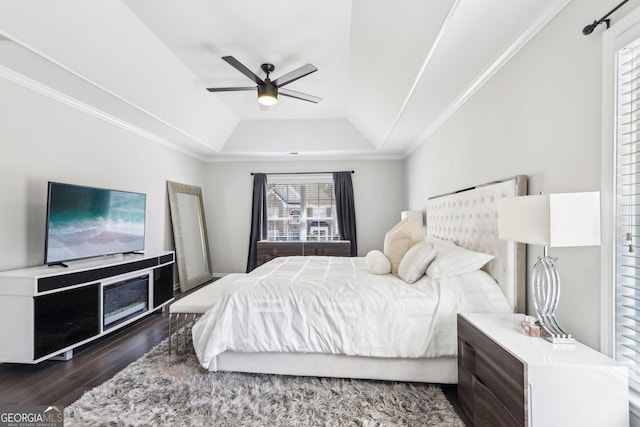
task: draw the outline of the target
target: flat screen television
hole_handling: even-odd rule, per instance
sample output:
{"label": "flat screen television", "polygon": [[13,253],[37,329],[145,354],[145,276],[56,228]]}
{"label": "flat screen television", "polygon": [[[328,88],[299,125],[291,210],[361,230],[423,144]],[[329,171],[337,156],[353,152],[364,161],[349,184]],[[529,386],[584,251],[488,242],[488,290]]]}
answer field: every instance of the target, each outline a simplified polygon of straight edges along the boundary
{"label": "flat screen television", "polygon": [[90,187],[54,182],[49,182],[48,189],[45,253],[45,264],[59,264],[66,261],[99,256],[140,251],[144,250],[146,194]]}

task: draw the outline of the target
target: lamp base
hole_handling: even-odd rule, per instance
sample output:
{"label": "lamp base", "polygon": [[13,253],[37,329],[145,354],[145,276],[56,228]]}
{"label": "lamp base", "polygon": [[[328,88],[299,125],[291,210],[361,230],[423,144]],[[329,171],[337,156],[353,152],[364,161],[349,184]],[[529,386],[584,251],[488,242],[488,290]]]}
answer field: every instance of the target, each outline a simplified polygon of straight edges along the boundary
{"label": "lamp base", "polygon": [[546,319],[547,325],[550,321],[554,323],[557,330],[554,332],[552,328],[544,325],[538,317],[538,321],[540,324],[540,336],[550,342],[557,344],[575,344],[576,340],[569,334],[565,333],[560,327],[554,316],[553,320],[548,318]]}
{"label": "lamp base", "polygon": [[541,336],[545,338],[547,340],[554,344],[575,344],[575,339],[571,337],[567,338],[556,337],[544,335],[541,331]]}
{"label": "lamp base", "polygon": [[561,328],[556,320],[555,313],[559,299],[560,291],[560,284],[559,273],[555,265],[557,259],[548,256],[546,247],[545,246],[544,257],[539,258],[533,268],[532,283],[532,288],[534,299],[534,303],[538,316],[538,320],[541,330],[540,335],[549,341],[555,344],[568,344],[575,343],[575,339]]}

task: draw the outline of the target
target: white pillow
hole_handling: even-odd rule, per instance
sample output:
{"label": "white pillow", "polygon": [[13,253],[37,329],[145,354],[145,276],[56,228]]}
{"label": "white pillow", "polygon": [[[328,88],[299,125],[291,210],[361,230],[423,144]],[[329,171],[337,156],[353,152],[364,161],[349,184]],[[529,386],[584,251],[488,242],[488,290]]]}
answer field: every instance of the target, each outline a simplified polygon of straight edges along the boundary
{"label": "white pillow", "polygon": [[381,251],[377,250],[372,250],[368,252],[365,258],[367,269],[370,273],[375,274],[382,275],[389,274],[391,270],[391,265],[389,261],[385,255]]}
{"label": "white pillow", "polygon": [[428,267],[426,271],[427,276],[432,279],[436,279],[454,276],[478,270],[494,258],[493,255],[472,251],[455,245],[451,247],[438,248],[438,252],[435,258]]}
{"label": "white pillow", "polygon": [[441,239],[430,235],[424,238],[426,242],[434,244],[439,254],[443,253],[447,253],[454,249],[458,247],[452,240],[447,240]]}
{"label": "white pillow", "polygon": [[391,265],[391,273],[396,275],[401,260],[408,250],[415,244],[425,239],[421,225],[416,221],[412,221],[408,218],[405,218],[385,234],[383,253],[388,259]]}
{"label": "white pillow", "polygon": [[435,259],[437,251],[434,244],[423,241],[412,246],[407,252],[400,262],[398,269],[398,276],[404,281],[411,284],[420,279],[424,274],[429,264]]}

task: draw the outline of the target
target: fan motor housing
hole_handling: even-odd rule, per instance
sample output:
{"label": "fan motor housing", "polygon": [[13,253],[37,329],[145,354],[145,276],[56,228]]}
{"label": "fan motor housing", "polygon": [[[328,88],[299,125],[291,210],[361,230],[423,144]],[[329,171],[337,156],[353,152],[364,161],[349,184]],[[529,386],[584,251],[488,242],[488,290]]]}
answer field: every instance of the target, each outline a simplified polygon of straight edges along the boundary
{"label": "fan motor housing", "polygon": [[258,101],[265,105],[274,105],[277,101],[278,91],[278,87],[273,84],[272,82],[267,79],[263,85],[257,85],[258,93]]}

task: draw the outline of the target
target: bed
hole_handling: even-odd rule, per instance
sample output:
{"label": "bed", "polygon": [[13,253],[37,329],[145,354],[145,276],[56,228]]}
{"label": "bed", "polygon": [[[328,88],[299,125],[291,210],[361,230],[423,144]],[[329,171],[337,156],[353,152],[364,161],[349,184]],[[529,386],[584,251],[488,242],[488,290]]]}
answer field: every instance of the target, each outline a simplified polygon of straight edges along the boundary
{"label": "bed", "polygon": [[[393,275],[379,276],[369,274],[362,258],[296,257],[276,259],[233,281],[223,293],[223,297],[193,326],[193,341],[200,363],[208,370],[443,383],[457,383],[457,367],[455,325],[456,311],[525,311],[524,245],[499,240],[497,230],[497,198],[526,194],[526,177],[519,176],[454,193],[430,198],[427,203],[427,236],[435,242],[453,242],[459,247],[494,256],[480,271],[465,273],[477,284],[470,288],[467,280],[456,277],[433,280],[424,277],[409,286]],[[315,307],[316,313],[286,306],[291,299],[307,308]],[[368,299],[365,304],[356,302],[363,287]],[[385,333],[384,325],[394,323],[395,333]],[[325,323],[330,323],[330,334],[324,331],[322,313],[326,313]],[[426,294],[438,294],[438,300],[429,302]],[[335,336],[347,336],[351,340],[342,341]],[[274,289],[282,292],[274,299]],[[280,335],[294,338],[280,340]],[[419,343],[417,350],[410,342]],[[329,303],[329,296],[337,297]]]}

